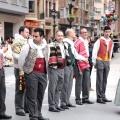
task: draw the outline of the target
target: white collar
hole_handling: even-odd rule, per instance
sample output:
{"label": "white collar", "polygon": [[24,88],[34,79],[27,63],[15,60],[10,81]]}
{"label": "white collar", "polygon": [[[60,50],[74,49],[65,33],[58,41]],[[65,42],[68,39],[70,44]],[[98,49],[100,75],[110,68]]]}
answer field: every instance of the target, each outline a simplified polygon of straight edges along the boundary
{"label": "white collar", "polygon": [[40,46],[35,44],[33,41],[33,39],[29,39],[29,44],[32,49],[43,49],[47,44],[45,40],[43,38],[42,42],[43,42],[41,46],[40,44]]}
{"label": "white collar", "polygon": [[79,37],[80,40],[82,40],[82,42],[86,43],[87,42],[88,44],[88,40],[86,39],[81,38],[83,37]]}
{"label": "white collar", "polygon": [[68,42],[71,46],[73,43],[73,41],[68,38],[65,38],[63,41],[64,42]]}
{"label": "white collar", "polygon": [[107,39],[102,36],[101,39],[105,40],[106,41],[110,41],[112,39],[110,38]]}

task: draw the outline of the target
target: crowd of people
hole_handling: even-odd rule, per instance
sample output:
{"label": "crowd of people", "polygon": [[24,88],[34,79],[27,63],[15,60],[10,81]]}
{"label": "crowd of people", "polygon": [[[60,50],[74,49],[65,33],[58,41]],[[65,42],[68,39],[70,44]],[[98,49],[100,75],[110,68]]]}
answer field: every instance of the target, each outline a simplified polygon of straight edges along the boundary
{"label": "crowd of people", "polygon": [[[42,104],[47,84],[48,84],[48,110],[51,112],[58,112],[63,111],[66,109],[70,109],[70,107],[77,107],[71,103],[70,98],[71,93],[73,85],[73,78],[75,78],[75,101],[77,105],[90,104],[95,104],[89,98],[90,94],[90,90],[93,90],[91,84],[91,79],[90,77],[93,66],[96,68],[96,102],[101,104],[105,104],[107,102],[111,102],[111,100],[107,99],[106,94],[106,90],[108,74],[110,69],[110,62],[112,54],[113,48],[113,42],[110,37],[111,31],[110,26],[105,26],[103,31],[104,35],[101,37],[94,43],[89,35],[87,30],[83,27],[80,31],[80,37],[76,37],[75,31],[72,29],[67,29],[65,33],[66,37],[64,38],[63,31],[60,30],[56,31],[54,42],[53,40],[48,45],[44,38],[44,30],[40,28],[35,28],[33,32],[33,37],[29,37],[29,28],[26,26],[21,26],[19,29],[19,34],[16,34],[13,42],[11,46],[12,50],[12,54],[7,57],[5,53],[8,49],[8,47],[1,47],[0,52],[0,119],[11,119],[13,116],[6,115],[5,112],[6,108],[5,103],[5,94],[6,96],[5,87],[5,83],[4,68],[2,67],[3,63],[3,57],[10,60],[13,59],[14,61],[15,88],[15,107],[16,115],[24,116],[29,112],[29,120],[49,120],[49,118],[44,118],[41,111],[42,107]],[[0,22],[0,32],[2,31],[2,27]]]}

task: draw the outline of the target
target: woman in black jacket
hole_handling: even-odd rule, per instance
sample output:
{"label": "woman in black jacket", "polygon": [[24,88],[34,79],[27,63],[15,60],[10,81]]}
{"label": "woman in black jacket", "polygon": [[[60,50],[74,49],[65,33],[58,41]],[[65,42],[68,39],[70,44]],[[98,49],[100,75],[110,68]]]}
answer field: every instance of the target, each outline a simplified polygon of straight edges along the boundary
{"label": "woman in black jacket", "polygon": [[[90,66],[90,77],[91,75],[93,65],[92,60],[92,54],[94,41],[91,41],[91,37],[89,35],[87,39],[88,39],[88,41],[89,45],[88,43],[89,47],[88,45],[89,49],[89,58],[88,58]],[[91,86],[91,77],[90,79],[90,91],[94,91],[94,90]]]}

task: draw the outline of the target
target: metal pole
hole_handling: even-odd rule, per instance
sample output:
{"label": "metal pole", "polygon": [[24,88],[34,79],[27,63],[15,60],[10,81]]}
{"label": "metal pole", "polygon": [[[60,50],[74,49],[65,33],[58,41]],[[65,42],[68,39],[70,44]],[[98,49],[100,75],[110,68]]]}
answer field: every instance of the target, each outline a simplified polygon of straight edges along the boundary
{"label": "metal pole", "polygon": [[70,23],[70,29],[72,26],[71,21]]}
{"label": "metal pole", "polygon": [[53,16],[53,24],[54,22],[53,29],[53,35],[55,38],[55,26],[56,28],[55,23],[55,17],[56,19],[55,12],[56,12],[55,5],[55,1],[53,4],[54,15]]}
{"label": "metal pole", "polygon": [[54,22],[53,31],[53,35],[55,38],[55,26],[56,28],[55,23],[55,14],[53,17]]}
{"label": "metal pole", "polygon": [[[72,9],[73,5],[71,4],[69,4],[69,14],[71,14],[72,13]],[[72,26],[72,22],[68,22],[70,23],[70,29]]]}

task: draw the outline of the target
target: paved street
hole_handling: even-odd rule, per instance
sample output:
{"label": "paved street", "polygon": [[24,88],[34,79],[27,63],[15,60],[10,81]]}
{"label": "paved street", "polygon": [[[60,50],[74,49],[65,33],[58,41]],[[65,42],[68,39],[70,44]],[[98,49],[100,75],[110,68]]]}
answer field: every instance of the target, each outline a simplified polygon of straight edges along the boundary
{"label": "paved street", "polygon": [[[46,88],[46,91],[42,110],[43,116],[50,118],[50,120],[119,120],[120,118],[120,107],[116,107],[112,101],[112,103],[108,103],[104,105],[96,103],[96,95],[95,91],[91,92],[90,93],[90,100],[94,101],[95,103],[92,105],[88,105],[86,104],[82,106],[78,106],[77,104],[76,108],[71,108],[62,112],[58,113],[53,113],[48,111],[47,96],[48,93]],[[7,109],[6,113],[11,115],[13,116],[12,120],[29,120],[28,115],[26,117],[16,116],[15,114],[14,101],[14,97],[15,81],[13,73],[13,67],[5,67],[6,77],[7,96],[6,97],[6,105]],[[114,58],[112,59],[111,64],[111,69],[109,74],[107,90],[106,94],[108,99],[112,99],[114,102],[115,93],[117,84],[120,74],[120,53],[116,53]],[[93,69],[92,74],[92,86],[95,90],[95,84],[96,73],[95,69]],[[75,104],[74,98],[75,100],[74,93],[74,84],[73,87],[71,98],[71,103]]]}

